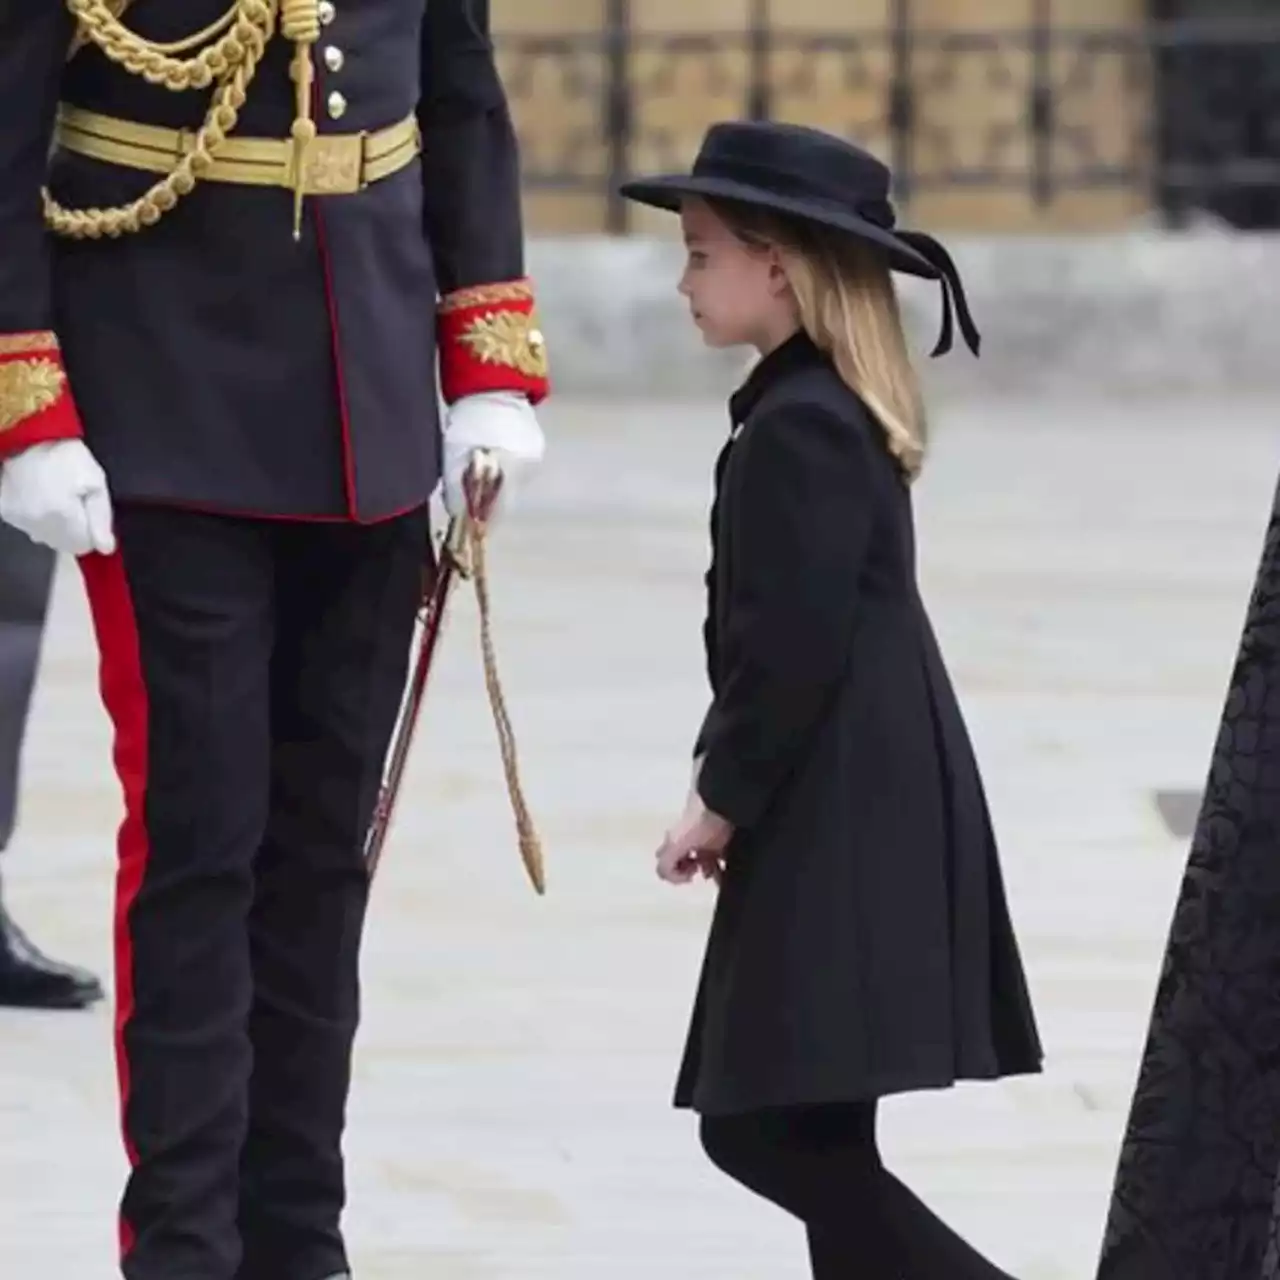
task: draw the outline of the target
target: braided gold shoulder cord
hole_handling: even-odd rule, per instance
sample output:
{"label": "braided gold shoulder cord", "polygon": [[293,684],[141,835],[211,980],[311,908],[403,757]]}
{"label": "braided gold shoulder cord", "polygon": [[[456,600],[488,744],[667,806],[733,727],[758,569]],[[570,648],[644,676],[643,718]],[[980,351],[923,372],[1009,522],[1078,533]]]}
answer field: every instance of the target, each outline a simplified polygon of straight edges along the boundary
{"label": "braided gold shoulder cord", "polygon": [[43,193],[45,222],[55,234],[74,239],[94,239],[135,233],[157,222],[192,190],[234,128],[268,43],[278,30],[297,47],[291,68],[296,93],[296,117],[293,125],[295,192],[295,239],[300,233],[301,196],[306,150],[318,131],[310,113],[314,69],[310,53],[320,34],[318,0],[235,0],[219,19],[188,38],[167,44],[147,40],[128,29],[121,19],[131,0],[64,0],[79,26],[69,56],[89,42],[132,74],[176,92],[214,87],[209,109],[189,151],[167,175],[132,202],[117,207],[68,210],[55,202],[46,189]]}

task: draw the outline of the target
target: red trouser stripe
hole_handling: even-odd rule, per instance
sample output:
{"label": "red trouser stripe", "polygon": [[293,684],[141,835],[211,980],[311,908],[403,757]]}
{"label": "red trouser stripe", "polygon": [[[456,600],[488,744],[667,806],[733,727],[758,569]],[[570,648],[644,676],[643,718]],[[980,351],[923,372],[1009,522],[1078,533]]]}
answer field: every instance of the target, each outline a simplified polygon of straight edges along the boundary
{"label": "red trouser stripe", "polygon": [[[148,705],[132,599],[119,550],[110,556],[90,555],[80,559],[100,655],[99,681],[102,700],[114,728],[113,761],[124,792],[125,815],[118,835],[118,865],[114,927],[116,1004],[115,1045],[124,1145],[131,1165],[138,1163],[128,1129],[127,1112],[130,1094],[130,1067],[124,1034],[134,1011],[133,955],[129,922],[130,911],[143,880],[150,850],[145,815],[148,768]],[[121,1255],[132,1249],[133,1232],[122,1214],[119,1226]]]}

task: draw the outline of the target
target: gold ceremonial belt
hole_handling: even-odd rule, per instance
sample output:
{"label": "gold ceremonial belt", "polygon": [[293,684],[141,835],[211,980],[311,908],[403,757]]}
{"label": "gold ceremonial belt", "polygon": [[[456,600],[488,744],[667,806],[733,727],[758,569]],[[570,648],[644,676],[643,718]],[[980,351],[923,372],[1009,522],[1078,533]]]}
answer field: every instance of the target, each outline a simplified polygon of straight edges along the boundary
{"label": "gold ceremonial belt", "polygon": [[[353,193],[408,166],[420,153],[423,144],[415,115],[379,131],[350,134],[319,134],[307,145],[303,195],[337,195]],[[167,173],[193,148],[194,132],[134,123],[63,104],[59,108],[55,140],[65,150],[93,159],[150,172]],[[292,139],[230,137],[220,144],[211,165],[198,175],[204,181],[295,189],[293,170],[295,151]]]}

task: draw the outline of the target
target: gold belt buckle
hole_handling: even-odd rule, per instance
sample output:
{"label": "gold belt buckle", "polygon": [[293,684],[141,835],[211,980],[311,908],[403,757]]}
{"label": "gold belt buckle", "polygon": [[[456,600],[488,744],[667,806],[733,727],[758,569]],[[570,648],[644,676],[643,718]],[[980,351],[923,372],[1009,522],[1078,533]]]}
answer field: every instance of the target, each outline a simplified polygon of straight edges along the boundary
{"label": "gold belt buckle", "polygon": [[307,147],[304,163],[305,168],[303,188],[305,195],[321,195],[354,194],[364,186],[365,133],[340,135],[318,134]]}

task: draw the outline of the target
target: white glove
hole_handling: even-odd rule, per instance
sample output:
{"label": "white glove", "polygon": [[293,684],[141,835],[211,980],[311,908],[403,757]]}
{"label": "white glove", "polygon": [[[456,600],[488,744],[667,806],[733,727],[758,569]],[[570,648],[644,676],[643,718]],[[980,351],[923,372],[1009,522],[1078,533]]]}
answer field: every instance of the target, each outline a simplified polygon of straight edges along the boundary
{"label": "white glove", "polygon": [[104,471],[84,443],[76,438],[35,444],[5,460],[0,471],[0,519],[23,532],[34,541],[75,557],[94,551],[108,555],[115,550],[111,504]]}
{"label": "white glove", "polygon": [[449,409],[443,433],[443,498],[448,515],[457,517],[466,513],[467,503],[463,481],[475,450],[490,450],[501,469],[502,483],[490,515],[490,522],[506,506],[513,483],[540,463],[545,452],[545,439],[532,407],[523,394],[511,392],[481,392],[459,399]]}

